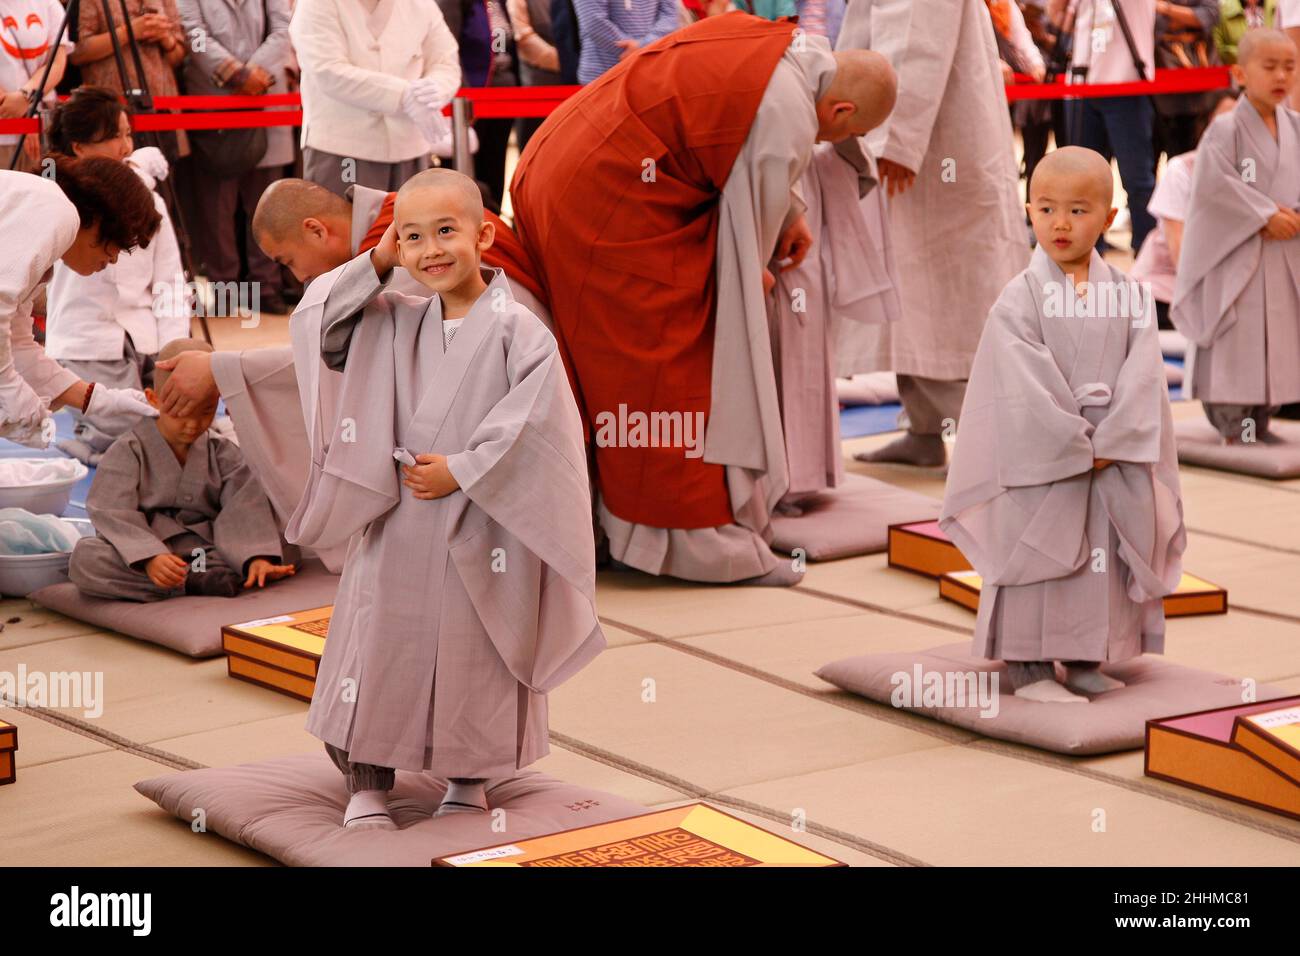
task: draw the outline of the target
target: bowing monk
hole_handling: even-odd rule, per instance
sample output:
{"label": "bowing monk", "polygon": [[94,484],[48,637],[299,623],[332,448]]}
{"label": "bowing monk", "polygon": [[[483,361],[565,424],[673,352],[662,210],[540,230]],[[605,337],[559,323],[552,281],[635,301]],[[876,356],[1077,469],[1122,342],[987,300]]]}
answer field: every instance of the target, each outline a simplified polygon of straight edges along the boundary
{"label": "bowing monk", "polygon": [[797,33],[791,21],[771,22],[736,12],[699,21],[629,56],[558,108],[528,143],[510,186],[517,233],[539,273],[594,452],[598,516],[612,559],[642,571],[700,581],[792,585],[799,576],[768,547],[771,511],[790,483],[764,295],[776,283],[768,262],[801,263],[812,241],[795,188],[816,143],[861,135],[883,120],[893,103],[893,77],[882,57],[864,50],[832,54],[825,39]]}
{"label": "bowing monk", "polygon": [[872,48],[886,54],[899,76],[898,104],[888,120],[867,137],[867,146],[877,159],[887,201],[893,251],[900,265],[901,320],[873,326],[875,353],[872,370],[895,370],[908,432],[878,450],[858,454],[860,460],[936,467],[945,463],[944,426],[956,422],[985,317],[1005,284],[1027,263],[1028,245],[1017,181],[1015,150],[993,27],[984,0],[850,0],[843,31],[862,29]]}
{"label": "bowing monk", "polygon": [[[1124,685],[1100,665],[1163,650],[1165,626],[1162,598],[1178,586],[1185,540],[1172,422],[1153,304],[1125,274],[1105,263],[1093,245],[1114,218],[1110,166],[1097,152],[1068,146],[1048,154],[1036,167],[1030,187],[1030,213],[1038,243],[1028,268],[1007,285],[987,318],[965,398],[939,523],[983,578],[974,646],[977,656],[1005,661],[1016,696],[1041,703],[1080,703]],[[1065,665],[1065,686],[1057,681],[1055,661]]]}

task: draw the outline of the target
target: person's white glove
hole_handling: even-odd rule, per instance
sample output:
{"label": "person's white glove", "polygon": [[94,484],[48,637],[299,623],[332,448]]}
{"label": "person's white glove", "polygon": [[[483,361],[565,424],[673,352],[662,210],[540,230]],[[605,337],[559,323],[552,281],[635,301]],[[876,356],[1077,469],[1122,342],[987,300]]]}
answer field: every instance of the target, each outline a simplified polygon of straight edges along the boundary
{"label": "person's white glove", "polygon": [[448,104],[454,96],[457,90],[456,86],[448,86],[442,81],[434,77],[422,77],[410,82],[408,92],[429,107],[435,107],[440,110]]}
{"label": "person's white glove", "polygon": [[127,389],[107,388],[96,384],[92,392],[86,415],[91,416],[108,416],[124,414],[133,414],[145,417],[158,417],[158,411],[150,405],[143,392],[136,389]]}
{"label": "person's white glove", "polygon": [[159,147],[147,146],[137,149],[127,158],[126,162],[152,181],[150,187],[166,178],[169,172],[169,164]]}
{"label": "person's white glove", "polygon": [[34,390],[23,379],[15,377],[15,382],[0,385],[0,436],[29,447],[44,448],[47,444],[43,436],[43,423],[49,413],[48,408]]}
{"label": "person's white glove", "polygon": [[[412,121],[435,154],[443,158],[450,158],[453,154],[453,128],[450,118],[441,113],[445,102],[437,105],[429,105],[438,101],[436,97],[425,98],[415,84],[422,82],[417,80],[408,85],[402,99],[402,109]],[[469,133],[471,153],[476,153],[479,146],[477,135],[471,126]]]}

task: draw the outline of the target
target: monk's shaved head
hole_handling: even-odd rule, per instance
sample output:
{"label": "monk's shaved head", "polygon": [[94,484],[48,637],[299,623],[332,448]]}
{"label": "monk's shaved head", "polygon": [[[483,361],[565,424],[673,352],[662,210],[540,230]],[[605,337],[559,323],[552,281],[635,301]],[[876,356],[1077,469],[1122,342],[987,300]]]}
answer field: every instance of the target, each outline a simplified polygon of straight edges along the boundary
{"label": "monk's shaved head", "polygon": [[[482,194],[476,182],[468,176],[455,170],[444,168],[432,168],[418,173],[407,180],[397,192],[395,210],[402,210],[404,201],[408,201],[418,194],[436,191],[456,205],[456,211],[462,215],[469,224],[477,226],[484,221],[484,206]],[[398,211],[396,218],[400,225],[402,221],[402,213]]]}
{"label": "monk's shaved head", "polygon": [[[156,361],[162,362],[176,357],[186,351],[214,352],[213,346],[201,339],[191,338],[172,339],[163,345],[156,357]],[[167,369],[155,368],[153,390],[155,394],[161,394],[164,386],[171,373]]]}
{"label": "monk's shaved head", "polygon": [[[1068,145],[1050,152],[1036,165],[1029,192],[1031,202],[1035,201],[1043,189],[1063,192],[1051,198],[1061,201],[1086,194],[1095,197],[1108,208],[1113,200],[1113,179],[1110,164],[1106,159],[1094,150]],[[1072,189],[1077,195],[1065,194]]]}
{"label": "monk's shaved head", "polygon": [[897,93],[897,77],[887,58],[878,52],[869,50],[846,50],[835,52],[836,72],[826,95],[819,100],[819,104],[827,102],[850,102],[857,107],[860,121],[865,125],[865,131],[880,125],[893,110]]}
{"label": "monk's shaved head", "polygon": [[1264,49],[1279,46],[1287,49],[1278,51],[1284,54],[1289,52],[1291,56],[1296,56],[1296,46],[1293,40],[1281,30],[1261,28],[1246,31],[1238,46],[1238,54],[1237,65],[1245,67],[1252,58]]}
{"label": "monk's shaved head", "polygon": [[263,192],[253,216],[251,227],[254,237],[264,236],[279,241],[297,238],[304,221],[309,218],[321,219],[340,218],[351,220],[351,206],[348,201],[317,184],[302,179],[288,178],[275,181]]}

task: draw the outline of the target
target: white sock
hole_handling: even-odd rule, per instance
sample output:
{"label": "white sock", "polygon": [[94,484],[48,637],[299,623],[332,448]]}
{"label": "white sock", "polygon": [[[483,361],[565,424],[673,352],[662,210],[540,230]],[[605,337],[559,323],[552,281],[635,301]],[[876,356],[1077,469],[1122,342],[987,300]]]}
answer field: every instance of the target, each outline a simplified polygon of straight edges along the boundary
{"label": "white sock", "polygon": [[480,780],[472,783],[449,781],[445,796],[435,815],[464,812],[471,813],[485,813],[488,809],[484,782]]}
{"label": "white sock", "polygon": [[1040,703],[1089,703],[1088,698],[1073,693],[1053,679],[1042,679],[1014,691],[1015,696]]}
{"label": "white sock", "polygon": [[389,813],[387,805],[388,792],[380,790],[365,790],[353,794],[344,815],[344,827],[351,829],[397,829]]}

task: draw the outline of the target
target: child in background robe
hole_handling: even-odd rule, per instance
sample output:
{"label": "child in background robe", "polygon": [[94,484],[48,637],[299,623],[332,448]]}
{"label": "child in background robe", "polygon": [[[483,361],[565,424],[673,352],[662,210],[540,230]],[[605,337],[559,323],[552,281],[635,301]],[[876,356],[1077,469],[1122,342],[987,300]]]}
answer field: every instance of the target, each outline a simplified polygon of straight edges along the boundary
{"label": "child in background robe", "polygon": [[[214,390],[208,402],[187,418],[162,413],[156,418],[146,418],[113,442],[101,459],[85,505],[98,536],[80,540],[72,553],[68,575],[83,593],[102,598],[153,601],[184,594],[227,597],[294,573],[294,566],[282,563],[283,546],[269,501],[233,441],[209,432],[219,400]],[[213,351],[208,343],[195,339],[177,339],[165,344],[158,356],[163,361],[188,350]],[[144,392],[152,405],[158,407],[157,393],[170,373],[157,369],[154,388]]]}
{"label": "child in background robe", "polygon": [[[306,491],[288,527],[289,540],[320,549],[351,541],[307,724],[344,775],[350,798],[342,820],[346,828],[394,828],[386,802],[398,769],[432,772],[449,783],[436,814],[487,811],[487,780],[512,775],[548,752],[547,693],[598,654],[605,642],[594,608],[595,556],[585,449],[579,414],[553,337],[538,318],[514,300],[503,272],[480,266],[494,233],[473,180],[449,169],[417,173],[397,194],[394,223],[377,247],[313,281],[291,320],[295,361],[313,455]],[[385,289],[398,263],[432,295],[419,298]],[[321,393],[321,363],[343,373],[336,398]]]}
{"label": "child in background robe", "polygon": [[1231,68],[1244,93],[1232,111],[1212,122],[1199,145],[1171,315],[1174,326],[1189,339],[1188,374],[1191,396],[1202,400],[1206,415],[1228,444],[1277,441],[1268,431],[1269,419],[1279,406],[1300,400],[1300,210],[1300,116],[1284,105],[1295,80],[1297,53],[1295,44],[1279,30],[1250,30],[1240,44],[1238,63]]}
{"label": "child in background robe", "polygon": [[[1016,696],[1040,702],[1088,703],[1088,696],[1124,686],[1100,665],[1163,650],[1164,622],[1162,598],[1178,585],[1185,541],[1173,431],[1154,310],[1133,281],[1104,262],[1093,246],[1114,218],[1110,165],[1094,151],[1068,147],[1049,153],[1035,169],[1028,208],[1038,243],[1028,268],[1008,284],[992,309],[980,341],[960,419],[940,523],[983,578],[974,646],[976,655],[1005,661]],[[1055,661],[1064,664],[1065,687],[1056,680]]]}

